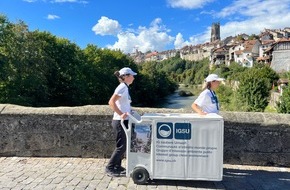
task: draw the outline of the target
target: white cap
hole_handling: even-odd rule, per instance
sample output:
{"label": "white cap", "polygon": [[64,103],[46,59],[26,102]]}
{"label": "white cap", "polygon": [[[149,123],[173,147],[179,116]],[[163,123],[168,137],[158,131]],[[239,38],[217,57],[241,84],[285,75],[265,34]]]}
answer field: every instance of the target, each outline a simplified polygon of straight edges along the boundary
{"label": "white cap", "polygon": [[133,75],[137,75],[137,73],[133,72],[130,68],[126,67],[122,68],[119,72],[120,76],[128,74]]}
{"label": "white cap", "polygon": [[206,77],[205,82],[220,81],[226,80],[223,78],[219,78],[218,75],[214,74],[210,74]]}

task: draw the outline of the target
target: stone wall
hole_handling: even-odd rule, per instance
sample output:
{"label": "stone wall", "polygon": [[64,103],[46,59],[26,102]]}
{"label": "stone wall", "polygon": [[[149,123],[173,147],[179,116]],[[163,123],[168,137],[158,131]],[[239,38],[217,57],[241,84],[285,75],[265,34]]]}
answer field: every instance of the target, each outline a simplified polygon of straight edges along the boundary
{"label": "stone wall", "polygon": [[[6,104],[0,104],[0,156],[59,157],[109,157],[114,148],[114,141],[110,124],[111,123],[112,113],[108,106],[104,105],[73,107],[37,108],[25,107]],[[253,113],[233,112],[221,112],[224,119],[224,163],[233,164],[262,165],[270,165],[290,167],[290,114]],[[140,108],[133,108],[141,114],[146,113],[188,113],[192,110],[176,109],[162,109]]]}
{"label": "stone wall", "polygon": [[[273,51],[272,55],[273,57],[271,64],[271,68],[278,73],[285,72],[289,72],[290,70],[290,49],[285,49],[281,50],[277,50]],[[284,43],[283,43],[279,45],[281,46],[282,44],[286,44]],[[290,42],[286,43],[289,44]]]}

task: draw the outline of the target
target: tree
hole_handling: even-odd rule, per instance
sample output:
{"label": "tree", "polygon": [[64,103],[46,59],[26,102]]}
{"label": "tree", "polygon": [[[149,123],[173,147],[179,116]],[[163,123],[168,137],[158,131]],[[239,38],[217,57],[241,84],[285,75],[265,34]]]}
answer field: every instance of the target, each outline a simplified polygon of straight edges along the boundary
{"label": "tree", "polygon": [[205,59],[203,59],[203,60],[199,62],[195,68],[196,72],[194,80],[194,84],[202,84],[209,73],[209,61]]}
{"label": "tree", "polygon": [[285,113],[290,114],[290,86],[288,85],[287,87],[283,89],[283,93],[281,97],[280,96],[280,100],[277,105],[277,111],[280,113]]}
{"label": "tree", "polygon": [[132,87],[132,92],[135,92],[132,96],[135,101],[135,105],[142,106],[153,106],[157,104],[159,100],[174,92],[177,88],[177,84],[164,72],[159,70],[155,68],[156,62],[145,62],[141,67],[134,83]]}
{"label": "tree", "polygon": [[15,24],[10,23],[6,18],[0,16],[1,27],[0,30],[0,42],[1,76],[0,80],[1,86],[0,100],[4,103],[10,103],[34,106],[37,104],[45,104],[47,101],[47,89],[45,85],[46,81],[45,75],[46,71],[46,67],[43,63],[44,57],[38,43],[39,41],[34,34],[30,33],[26,24],[21,21]]}
{"label": "tree", "polygon": [[232,62],[228,68],[229,68],[229,71],[226,72],[228,72],[227,75],[228,76],[227,79],[232,80],[234,80],[238,81],[239,79],[239,77],[241,74],[242,73],[249,68],[244,67],[239,64],[235,62],[233,62],[233,64]]}
{"label": "tree", "polygon": [[259,36],[255,34],[253,34],[249,36],[248,40],[252,40],[259,39]]}
{"label": "tree", "polygon": [[92,104],[107,104],[108,101],[119,82],[114,74],[114,72],[119,70],[124,67],[130,67],[134,71],[138,72],[137,65],[130,59],[124,54],[120,51],[105,49],[98,48],[98,47],[93,45],[89,45],[84,49],[84,53],[87,59],[86,64],[86,71],[84,71],[86,77],[85,84],[87,87],[87,92],[90,98],[89,102]]}
{"label": "tree", "polygon": [[[280,98],[279,102],[277,102],[277,111],[280,113],[285,113],[290,114],[290,87],[289,83],[287,87],[286,85],[283,89],[283,92],[281,97]],[[286,72],[281,74],[281,77],[285,78],[289,78],[287,79],[290,80],[290,72]]]}
{"label": "tree", "polygon": [[239,101],[237,107],[241,108],[241,111],[252,111],[263,112],[266,107],[268,104],[269,91],[268,86],[268,79],[262,78],[261,77],[261,72],[257,69],[254,69],[254,68],[244,72],[240,75],[239,86],[238,90],[237,91],[237,96]]}
{"label": "tree", "polygon": [[217,90],[216,91],[219,101],[220,107],[221,105],[221,110],[230,110],[235,111],[233,107],[232,108],[232,103],[234,92],[232,88],[228,86],[224,85],[221,84]]}
{"label": "tree", "polygon": [[278,81],[279,77],[279,76],[270,66],[266,65],[262,65],[258,64],[260,65],[255,65],[254,68],[255,69],[259,70],[259,75],[260,77],[268,80],[267,85],[268,83],[268,89],[271,90],[273,83],[276,83]]}

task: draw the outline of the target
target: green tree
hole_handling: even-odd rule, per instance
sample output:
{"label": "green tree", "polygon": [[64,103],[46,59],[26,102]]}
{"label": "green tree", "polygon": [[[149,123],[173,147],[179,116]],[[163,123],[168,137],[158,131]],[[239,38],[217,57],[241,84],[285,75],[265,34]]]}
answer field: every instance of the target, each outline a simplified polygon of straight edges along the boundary
{"label": "green tree", "polygon": [[193,83],[195,76],[195,71],[192,67],[191,69],[187,69],[184,73],[185,75],[184,84],[189,85]]}
{"label": "green tree", "polygon": [[86,80],[86,84],[88,89],[87,93],[89,93],[90,101],[88,101],[92,104],[106,104],[111,96],[115,88],[119,83],[117,79],[114,74],[114,72],[119,70],[124,67],[129,67],[138,72],[137,65],[130,59],[124,54],[120,51],[105,49],[98,48],[98,47],[93,45],[89,45],[83,50],[87,58],[86,65],[87,69],[84,71]]}
{"label": "green tree", "polygon": [[134,82],[133,87],[135,94],[134,92],[133,100],[136,100],[137,105],[140,106],[152,106],[156,105],[159,101],[161,99],[174,92],[177,88],[177,84],[164,72],[156,69],[155,64],[156,66],[156,62],[147,62],[142,65],[136,78],[136,82]]}
{"label": "green tree", "polygon": [[248,39],[248,40],[252,40],[259,39],[259,36],[255,34],[251,34]]}
{"label": "green tree", "polygon": [[[285,113],[289,114],[290,112],[290,86],[288,83],[288,86],[284,86],[283,88],[282,95],[280,98],[279,102],[277,102],[277,111],[280,113]],[[290,82],[290,72],[284,72],[286,73],[281,73],[281,78],[285,78],[289,80]]]}
{"label": "green tree", "polygon": [[240,75],[239,86],[237,92],[237,96],[239,101],[237,107],[241,109],[241,111],[252,111],[263,112],[266,107],[268,104],[269,91],[268,86],[268,80],[264,78],[261,78],[261,73],[256,69],[251,69],[249,70],[244,72]]}
{"label": "green tree", "polygon": [[242,66],[237,63],[233,62],[233,64],[232,62],[228,68],[229,68],[229,71],[227,71],[227,77],[228,75],[227,79],[230,80],[234,80],[238,81],[239,79],[239,77],[241,74],[242,73],[246,70],[249,68],[247,68]]}
{"label": "green tree", "polygon": [[216,91],[219,101],[219,103],[222,111],[223,110],[230,110],[234,111],[232,107],[232,100],[234,93],[233,89],[229,86],[228,86],[221,84],[217,90]]}
{"label": "green tree", "polygon": [[0,16],[0,48],[1,76],[0,81],[1,85],[0,100],[4,103],[11,103],[25,105],[32,105],[34,106],[39,103],[43,104],[47,103],[47,89],[45,85],[46,79],[45,77],[46,67],[43,63],[43,57],[42,52],[37,43],[38,41],[34,34],[30,33],[26,24],[21,21],[15,24],[10,23],[5,16]]}
{"label": "green tree", "polygon": [[198,62],[198,63],[195,68],[196,72],[193,84],[202,84],[209,73],[209,60],[205,59],[201,60],[203,61]]}
{"label": "green tree", "polygon": [[285,113],[290,114],[290,87],[289,85],[283,89],[283,93],[281,97],[280,96],[280,100],[277,105],[277,111],[280,113]]}
{"label": "green tree", "polygon": [[252,69],[256,69],[259,70],[259,75],[260,77],[268,80],[267,85],[268,85],[268,89],[271,90],[273,83],[276,83],[278,81],[279,77],[279,76],[270,66],[266,65],[258,65],[260,66],[254,65],[256,66]]}

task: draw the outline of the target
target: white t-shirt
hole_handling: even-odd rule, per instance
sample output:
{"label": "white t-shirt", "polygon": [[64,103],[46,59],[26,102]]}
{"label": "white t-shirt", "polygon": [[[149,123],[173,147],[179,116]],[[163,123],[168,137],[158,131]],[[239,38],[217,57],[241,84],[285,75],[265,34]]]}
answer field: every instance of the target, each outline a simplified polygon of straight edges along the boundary
{"label": "white t-shirt", "polygon": [[[125,83],[120,83],[115,90],[114,94],[120,96],[120,99],[116,101],[116,104],[117,106],[123,113],[128,112],[130,113],[131,111],[131,98],[129,94],[129,90]],[[121,119],[120,115],[115,112],[114,111],[113,120],[121,120]]]}
{"label": "white t-shirt", "polygon": [[205,112],[208,113],[218,113],[219,111],[219,107],[217,98],[214,92],[208,89],[204,89],[206,90],[202,91],[198,97],[194,102],[196,104]]}

